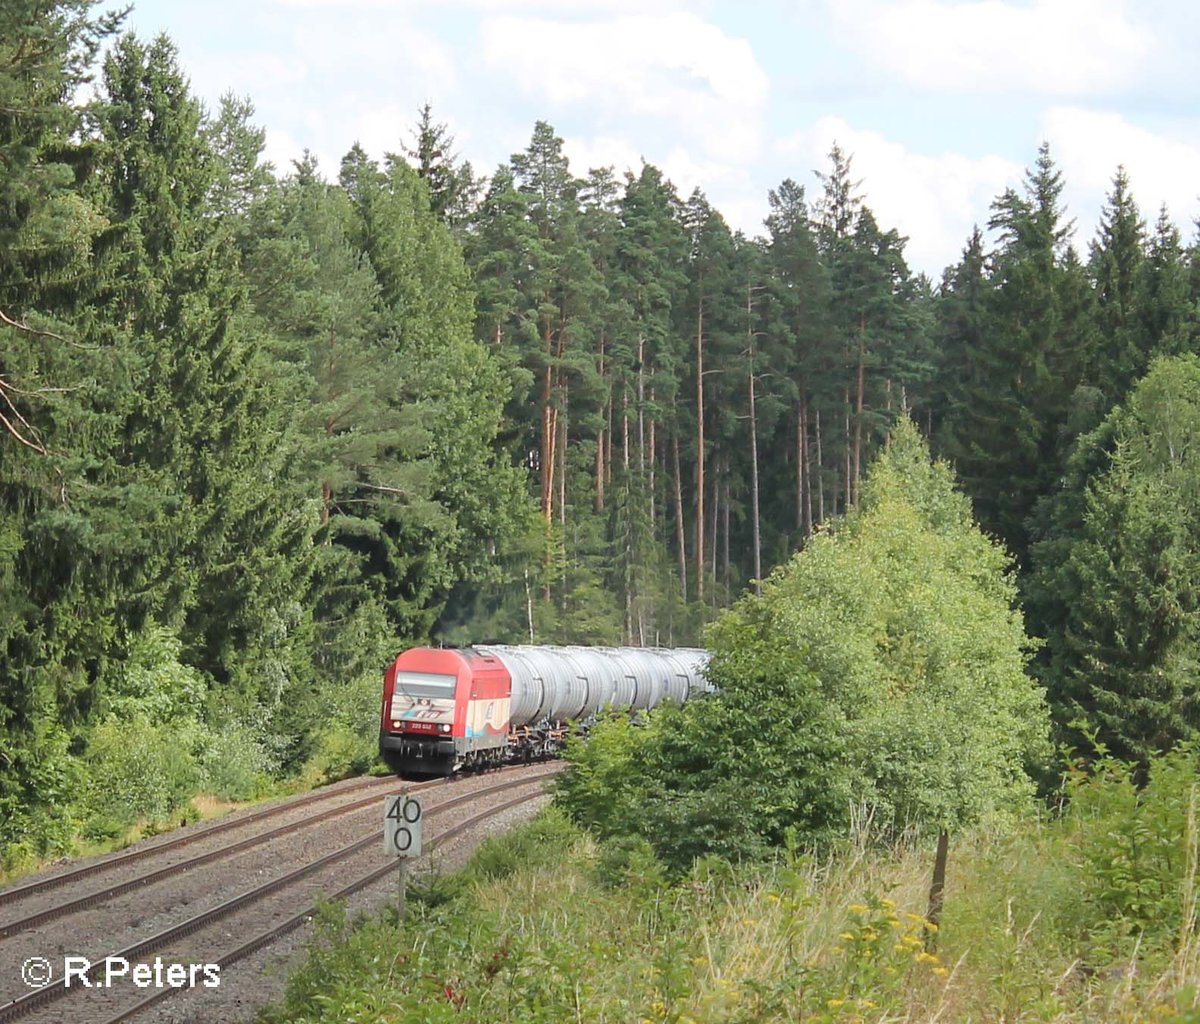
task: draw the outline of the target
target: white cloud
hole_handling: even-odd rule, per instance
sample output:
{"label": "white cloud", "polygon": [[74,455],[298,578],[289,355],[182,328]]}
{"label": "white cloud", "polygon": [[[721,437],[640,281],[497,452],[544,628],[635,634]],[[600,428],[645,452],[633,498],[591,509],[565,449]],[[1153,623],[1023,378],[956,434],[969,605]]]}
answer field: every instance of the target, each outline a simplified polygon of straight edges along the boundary
{"label": "white cloud", "polygon": [[302,57],[313,76],[319,75],[344,93],[367,74],[373,77],[372,86],[424,87],[432,95],[444,95],[456,87],[457,77],[454,58],[450,49],[434,35],[403,19],[389,19],[377,25],[374,32],[333,31],[324,18],[298,22],[292,33],[292,49]]}
{"label": "white cloud", "polygon": [[1051,154],[1064,173],[1069,207],[1079,216],[1084,237],[1090,237],[1103,196],[1111,190],[1112,178],[1119,164],[1124,166],[1130,178],[1132,191],[1145,218],[1152,223],[1161,204],[1165,202],[1174,221],[1184,229],[1200,212],[1200,121],[1178,125],[1175,134],[1159,134],[1134,124],[1118,113],[1057,106],[1045,112],[1042,128],[1051,148]]}
{"label": "white cloud", "polygon": [[567,21],[506,16],[485,19],[482,28],[483,57],[499,89],[509,80],[527,95],[557,107],[585,107],[600,121],[627,123],[632,117],[647,120],[701,148],[708,154],[747,159],[757,153],[768,82],[747,41],[728,37],[721,29],[687,12],[674,14],[621,16],[601,21]]}
{"label": "white cloud", "polygon": [[613,167],[618,178],[627,170],[637,171],[641,164],[642,155],[634,144],[627,139],[610,136],[587,137],[569,136],[564,139],[563,150],[569,161],[572,173],[579,178],[592,168]]}
{"label": "white cloud", "polygon": [[[814,127],[780,144],[782,150],[813,161],[809,166],[823,172],[828,166],[827,156],[835,141],[852,159],[852,177],[862,182],[861,192],[883,230],[894,228],[910,238],[905,251],[911,269],[924,271],[936,280],[944,268],[957,260],[974,224],[986,220],[990,201],[1006,187],[1020,183],[1023,167],[996,155],[974,159],[951,152],[935,156],[914,152],[876,132],[856,129],[839,117],[821,118]],[[813,203],[819,198],[819,190],[811,193]]]}
{"label": "white cloud", "polygon": [[583,137],[568,136],[564,140],[564,150],[570,162],[572,173],[582,177],[590,168],[612,166],[619,180],[627,170],[638,174],[644,161],[657,167],[684,200],[698,187],[722,214],[732,229],[741,230],[751,237],[762,233],[763,201],[750,174],[745,168],[714,160],[696,160],[685,148],[676,146],[662,151],[642,151],[629,139],[615,136]]}
{"label": "white cloud", "polygon": [[1132,5],[1125,0],[1032,0],[1031,4],[997,0],[834,0],[834,18],[872,66],[883,68],[920,87],[938,91],[949,89],[992,91],[1018,90],[1037,94],[1070,95],[1109,93],[1129,86],[1148,70],[1158,42],[1148,25],[1131,14]]}
{"label": "white cloud", "polygon": [[[463,8],[491,12],[539,12],[560,15],[570,15],[604,13],[645,13],[649,11],[670,11],[696,5],[688,0],[439,0],[438,6],[442,8]],[[277,6],[289,8],[317,9],[321,8],[379,10],[412,13],[422,8],[419,0],[273,0]]]}

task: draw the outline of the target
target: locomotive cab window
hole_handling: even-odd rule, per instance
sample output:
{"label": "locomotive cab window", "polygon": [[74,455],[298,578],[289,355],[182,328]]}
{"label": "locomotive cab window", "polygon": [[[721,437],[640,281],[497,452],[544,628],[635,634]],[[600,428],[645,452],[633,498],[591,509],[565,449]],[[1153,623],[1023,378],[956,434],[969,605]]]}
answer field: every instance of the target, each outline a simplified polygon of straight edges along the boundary
{"label": "locomotive cab window", "polygon": [[395,679],[394,693],[420,697],[430,697],[453,698],[456,684],[456,676],[450,674],[432,673],[412,671],[397,671]]}

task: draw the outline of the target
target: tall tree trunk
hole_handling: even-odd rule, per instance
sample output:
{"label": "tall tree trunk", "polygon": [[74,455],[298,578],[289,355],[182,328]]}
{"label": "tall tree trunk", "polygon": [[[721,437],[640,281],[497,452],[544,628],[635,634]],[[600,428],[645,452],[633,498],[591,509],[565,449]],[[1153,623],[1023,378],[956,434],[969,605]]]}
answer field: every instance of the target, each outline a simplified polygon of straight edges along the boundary
{"label": "tall tree trunk", "polygon": [[861,451],[865,382],[865,317],[860,317],[858,344],[857,375],[857,386],[855,416],[853,467],[853,497],[855,505],[858,501],[860,479]]}
{"label": "tall tree trunk", "polygon": [[[711,500],[710,508],[712,512],[710,516],[709,533],[709,546],[710,556],[708,560],[708,569],[715,585],[716,578],[718,517],[720,492],[719,487],[724,468],[721,460],[715,460],[713,466]],[[710,599],[715,603],[716,597],[715,586],[710,593]]]}
{"label": "tall tree trunk", "polygon": [[559,440],[557,445],[558,453],[558,501],[559,521],[565,528],[566,516],[566,455],[568,439],[568,383],[565,379],[562,383],[562,408],[558,418],[560,426]]}
{"label": "tall tree trunk", "polygon": [[804,483],[805,465],[803,415],[803,397],[796,402],[795,413],[796,436],[795,465],[796,480],[795,485],[795,528],[798,533],[803,534],[804,512]]}
{"label": "tall tree trunk", "polygon": [[704,599],[705,495],[704,392],[703,338],[703,289],[698,303],[696,329],[697,416],[697,472],[696,505],[697,512],[696,527],[696,576],[697,598],[702,604]]}
{"label": "tall tree trunk", "polygon": [[638,370],[637,377],[637,419],[638,441],[638,462],[639,478],[644,480],[646,469],[645,447],[646,443],[645,418],[644,356],[644,338],[639,336],[637,351]]}
{"label": "tall tree trunk", "polygon": [[688,599],[687,564],[684,515],[682,495],[679,439],[677,434],[672,434],[672,455],[674,484],[676,539],[682,599],[685,605]]}
{"label": "tall tree trunk", "polygon": [[850,423],[851,415],[850,393],[848,387],[844,394],[844,436],[845,470],[844,506],[843,511],[849,511],[853,504],[852,489],[852,447]]}
{"label": "tall tree trunk", "polygon": [[821,429],[820,408],[818,407],[815,413],[815,429],[818,496],[818,522],[822,524],[825,520],[824,479],[824,473],[821,438]]}
{"label": "tall tree trunk", "polygon": [[731,531],[730,488],[728,474],[725,473],[722,492],[722,579],[727,592],[730,588],[731,572]]}
{"label": "tall tree trunk", "polygon": [[[555,388],[559,379],[554,368],[555,344],[553,322],[549,316],[543,316],[542,321],[542,340],[546,363],[543,374],[542,389],[542,431],[540,457],[541,487],[541,510],[546,523],[552,522],[555,491],[554,478],[556,463],[557,421],[555,405]],[[558,353],[561,357],[563,338],[561,328],[558,343]]]}
{"label": "tall tree trunk", "polygon": [[598,433],[594,464],[595,487],[594,496],[594,508],[597,513],[603,513],[605,505],[604,468],[605,429],[602,425]]}
{"label": "tall tree trunk", "polygon": [[[890,414],[892,410],[892,382],[889,377],[886,381],[886,411]],[[892,432],[890,425],[885,436],[885,448],[890,448]]]}
{"label": "tall tree trunk", "polygon": [[[594,510],[601,514],[604,510],[605,497],[604,460],[605,438],[605,427],[602,420],[597,436],[594,473],[595,481]],[[597,342],[597,367],[600,380],[605,384],[605,335],[603,329],[599,334]]]}
{"label": "tall tree trunk", "polygon": [[628,391],[623,389],[622,396],[622,466],[625,474],[623,487],[629,488],[628,474],[630,465],[630,428],[628,408]]}
{"label": "tall tree trunk", "polygon": [[804,508],[803,533],[806,538],[812,535],[813,529],[813,511],[811,458],[808,435],[808,405],[806,392],[802,392],[800,417],[801,447],[804,454]]}
{"label": "tall tree trunk", "polygon": [[[652,415],[649,420],[649,455],[648,498],[649,524],[651,536],[655,536],[656,518],[656,505],[655,472],[657,463],[656,420]],[[652,407],[655,400],[655,389],[652,383],[650,390],[650,400]]]}
{"label": "tall tree trunk", "polygon": [[611,390],[607,402],[607,420],[604,471],[604,478],[606,486],[612,483],[612,449],[614,433],[614,412],[615,404]]}
{"label": "tall tree trunk", "polygon": [[[761,596],[761,587],[760,580],[762,575],[761,558],[758,451],[753,338],[751,333],[749,387],[749,409],[751,440],[751,495],[753,566],[755,592]],[[728,517],[728,494],[726,500],[726,514]]]}

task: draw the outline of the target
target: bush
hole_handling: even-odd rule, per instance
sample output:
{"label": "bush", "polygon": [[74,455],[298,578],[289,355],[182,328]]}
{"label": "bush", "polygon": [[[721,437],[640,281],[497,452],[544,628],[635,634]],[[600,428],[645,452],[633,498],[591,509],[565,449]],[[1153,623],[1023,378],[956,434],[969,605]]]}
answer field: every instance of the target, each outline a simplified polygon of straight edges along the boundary
{"label": "bush", "polygon": [[92,735],[87,757],[89,780],[85,798],[86,830],[95,837],[110,836],[133,825],[138,819],[161,820],[173,814],[188,802],[199,786],[201,773],[192,754],[195,732],[184,727],[154,724],[139,715],[129,720],[106,719],[97,726]]}
{"label": "bush", "polygon": [[1078,870],[1079,916],[1075,925],[1093,960],[1108,961],[1140,950],[1143,956],[1172,949],[1187,919],[1194,926],[1197,873],[1197,815],[1200,796],[1196,748],[1183,748],[1151,760],[1144,787],[1138,788],[1137,781],[1144,773],[1116,760],[1106,760],[1093,766],[1091,775],[1076,774],[1070,781],[1066,825],[1071,829]]}
{"label": "bush", "polygon": [[248,800],[260,795],[266,786],[268,775],[274,766],[273,760],[256,735],[246,726],[237,722],[230,722],[216,730],[208,732],[200,748],[198,761],[202,788],[224,800]]}
{"label": "bush", "polygon": [[612,719],[593,730],[588,743],[568,746],[571,770],[558,786],[559,800],[577,819],[605,836],[641,834],[675,873],[685,873],[693,858],[712,853],[734,860],[759,856],[794,834],[805,846],[826,846],[851,830],[852,809],[862,809],[885,839],[914,827],[935,831],[1017,816],[1030,805],[1034,788],[1028,773],[1048,754],[1049,719],[1043,695],[1025,672],[1033,644],[1025,635],[1005,552],[978,530],[947,466],[934,462],[912,424],[901,423],[870,474],[861,506],[830,530],[823,530],[764,584],[762,597],[747,595],[711,627],[706,638],[713,655],[707,674],[719,692],[649,714],[641,731]]}
{"label": "bush", "polygon": [[332,689],[324,699],[324,719],[328,724],[318,734],[314,751],[304,773],[316,781],[334,780],[371,771],[378,760],[379,699],[381,678],[375,673],[366,672],[346,684]]}

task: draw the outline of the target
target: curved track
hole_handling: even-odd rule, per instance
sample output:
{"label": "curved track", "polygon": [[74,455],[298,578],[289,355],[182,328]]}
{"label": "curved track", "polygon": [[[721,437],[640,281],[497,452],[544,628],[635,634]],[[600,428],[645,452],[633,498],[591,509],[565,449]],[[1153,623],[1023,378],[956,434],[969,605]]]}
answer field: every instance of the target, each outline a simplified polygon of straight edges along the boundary
{"label": "curved track", "polygon": [[[79,915],[111,913],[113,924],[103,933],[112,936],[134,930],[138,937],[118,950],[109,945],[88,958],[97,968],[107,956],[136,963],[149,954],[162,953],[165,962],[231,965],[311,919],[318,899],[346,897],[397,871],[394,859],[384,859],[378,813],[368,816],[369,808],[379,809],[383,789],[395,791],[402,785],[392,778],[342,788],[337,797],[369,790],[372,794],[218,846],[182,861],[152,869],[94,891],[72,895],[70,888],[50,905],[0,925],[0,952],[10,964],[16,964],[18,937],[44,948],[19,951],[75,953],[69,927]],[[161,882],[177,882],[185,872],[195,891],[216,893],[237,874],[229,859],[255,847],[261,860],[272,846],[294,840],[298,830],[324,822],[327,829],[312,832],[319,855],[294,858],[295,866],[191,914],[193,898],[183,898],[166,917],[170,922],[147,936],[128,921],[129,906],[95,910],[125,893]],[[22,1019],[124,1020],[182,989],[145,990],[125,981],[105,990],[83,988],[78,978],[69,988],[61,977],[39,989],[0,995],[0,1024]],[[459,813],[427,842],[431,848],[507,808],[540,796],[543,781],[559,769],[507,769],[501,775],[407,785],[409,793],[437,787],[444,799],[427,800],[426,817],[438,821],[457,808],[477,804],[479,809],[462,821]],[[46,892],[46,882],[65,887],[110,868],[187,845],[179,839],[19,887],[23,898]],[[315,801],[297,801],[199,831],[188,842],[261,822]],[[0,978],[1,992],[21,983],[12,974]],[[253,878],[266,872],[252,864],[240,870]],[[253,936],[229,949],[230,934]],[[334,838],[344,842],[326,853],[320,848]],[[40,926],[57,921],[49,931],[63,936],[57,941]],[[504,792],[512,789],[528,790],[506,798]],[[83,976],[96,981],[95,969]],[[327,823],[336,819],[336,835]]]}

